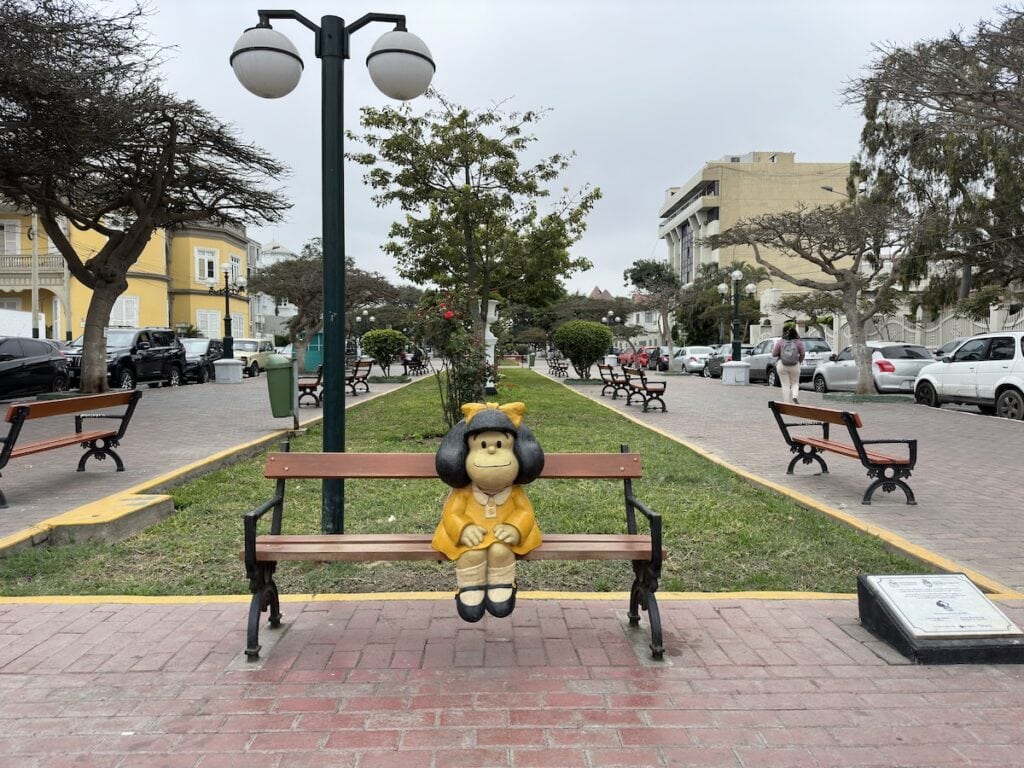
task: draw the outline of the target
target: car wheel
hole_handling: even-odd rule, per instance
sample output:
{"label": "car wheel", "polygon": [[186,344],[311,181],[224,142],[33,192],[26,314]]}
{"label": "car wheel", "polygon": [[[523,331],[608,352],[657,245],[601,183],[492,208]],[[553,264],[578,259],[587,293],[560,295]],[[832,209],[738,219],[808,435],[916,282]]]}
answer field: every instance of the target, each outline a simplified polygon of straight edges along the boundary
{"label": "car wheel", "polygon": [[181,385],[182,381],[181,369],[176,366],[171,366],[166,384],[171,387],[177,387]]}
{"label": "car wheel", "polygon": [[829,391],[827,384],[823,376],[819,375],[814,377],[813,382],[813,387],[816,392],[824,394]]}
{"label": "car wheel", "polygon": [[249,377],[258,377],[260,374],[260,368],[257,362],[253,362],[249,370]]}
{"label": "car wheel", "polygon": [[766,381],[768,386],[773,387],[781,387],[781,382],[774,367],[766,369]]}
{"label": "car wheel", "polygon": [[128,368],[121,368],[116,377],[117,388],[125,390],[132,390],[136,388],[136,378],[132,370]]}
{"label": "car wheel", "polygon": [[51,392],[65,392],[69,390],[69,382],[68,377],[62,374],[58,374],[54,378],[51,384]]}
{"label": "car wheel", "polygon": [[706,362],[701,372],[704,378],[713,378],[709,367]]}
{"label": "car wheel", "polygon": [[934,387],[929,381],[922,381],[917,386],[915,393],[915,400],[917,403],[932,407],[938,407],[940,404]]}
{"label": "car wheel", "polygon": [[205,366],[201,366],[197,374],[197,382],[202,384],[209,382],[211,377],[209,369]]}
{"label": "car wheel", "polygon": [[1019,391],[1015,389],[1006,389],[998,395],[996,402],[996,415],[1002,418],[1018,420],[1024,419],[1024,395]]}

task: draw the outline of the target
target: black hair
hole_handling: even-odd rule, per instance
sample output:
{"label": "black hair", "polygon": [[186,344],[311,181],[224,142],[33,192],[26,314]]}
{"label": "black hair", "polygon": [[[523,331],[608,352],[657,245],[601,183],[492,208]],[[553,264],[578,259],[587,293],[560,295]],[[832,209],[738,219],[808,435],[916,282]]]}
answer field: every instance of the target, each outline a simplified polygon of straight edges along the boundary
{"label": "black hair", "polygon": [[798,331],[796,327],[791,325],[784,331],[783,338],[787,340],[794,340],[799,339],[799,335]]}
{"label": "black hair", "polygon": [[435,457],[435,465],[438,476],[451,487],[460,488],[470,485],[471,481],[464,466],[468,455],[468,437],[486,431],[500,431],[515,437],[513,452],[519,466],[519,472],[513,483],[524,484],[531,482],[539,476],[544,466],[544,452],[530,429],[522,424],[517,429],[506,414],[496,408],[488,408],[475,413],[469,426],[464,418],[444,436]]}

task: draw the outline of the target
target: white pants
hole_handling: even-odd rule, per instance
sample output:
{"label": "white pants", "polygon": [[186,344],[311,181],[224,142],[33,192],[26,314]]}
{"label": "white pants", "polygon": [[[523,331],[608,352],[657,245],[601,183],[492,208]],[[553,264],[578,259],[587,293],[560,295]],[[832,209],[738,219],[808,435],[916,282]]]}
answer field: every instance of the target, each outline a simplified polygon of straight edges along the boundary
{"label": "white pants", "polygon": [[776,367],[782,390],[782,396],[783,402],[790,403],[797,399],[799,394],[800,374],[800,364],[786,365],[779,362]]}

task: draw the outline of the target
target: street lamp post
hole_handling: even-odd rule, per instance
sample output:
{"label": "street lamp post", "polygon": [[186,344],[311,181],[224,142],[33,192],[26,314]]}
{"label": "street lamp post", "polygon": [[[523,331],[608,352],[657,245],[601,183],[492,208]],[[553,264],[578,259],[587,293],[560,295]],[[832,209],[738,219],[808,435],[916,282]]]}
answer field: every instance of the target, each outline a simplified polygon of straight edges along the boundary
{"label": "street lamp post", "polygon": [[230,296],[240,296],[245,290],[246,281],[244,277],[240,277],[231,282],[231,266],[225,263],[222,267],[224,278],[224,288],[217,288],[215,278],[208,278],[207,282],[210,294],[223,295],[225,300],[224,315],[223,359],[233,359],[233,344],[232,323],[230,309]]}
{"label": "street lamp post", "polygon": [[[369,13],[347,26],[341,17],[324,15],[319,26],[293,10],[258,10],[258,25],[245,31],[235,45],[229,62],[244,88],[263,98],[281,98],[292,91],[300,79],[304,63],[289,38],[270,27],[272,18],[295,20],[315,33],[315,56],[321,60],[322,100],[323,306],[323,393],[323,452],[345,451],[344,388],[345,302],[343,148],[343,64],[349,53],[350,34],[373,22],[393,23],[395,28],[381,36],[372,46],[366,61],[372,82],[387,96],[404,101],[425,93],[436,70],[429,50],[422,40],[407,31],[404,15]],[[323,481],[322,530],[326,533],[344,532],[344,487],[342,479]]]}
{"label": "street lamp post", "polygon": [[[740,325],[740,283],[745,275],[738,269],[729,274],[732,282],[733,305],[732,340],[732,361],[738,363],[741,359],[741,340],[742,336]],[[718,285],[717,290],[724,298],[729,293],[729,286],[724,282]],[[743,290],[749,296],[753,296],[756,291],[756,286],[752,283],[748,283]]]}

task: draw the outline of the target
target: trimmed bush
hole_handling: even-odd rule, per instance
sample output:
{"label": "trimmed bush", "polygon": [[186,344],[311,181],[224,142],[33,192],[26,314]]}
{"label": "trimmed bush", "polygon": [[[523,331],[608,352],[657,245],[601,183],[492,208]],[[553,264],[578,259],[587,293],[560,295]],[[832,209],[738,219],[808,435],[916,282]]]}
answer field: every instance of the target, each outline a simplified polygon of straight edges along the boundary
{"label": "trimmed bush", "polygon": [[565,323],[556,329],[553,335],[553,341],[562,354],[568,358],[580,379],[590,379],[590,367],[603,358],[612,343],[613,338],[612,333],[606,326],[596,322],[580,320],[573,320]]}
{"label": "trimmed bush", "polygon": [[408,342],[407,336],[398,331],[388,329],[370,330],[362,336],[361,341],[363,351],[375,360],[384,372],[385,376],[390,376],[390,364],[400,359]]}

